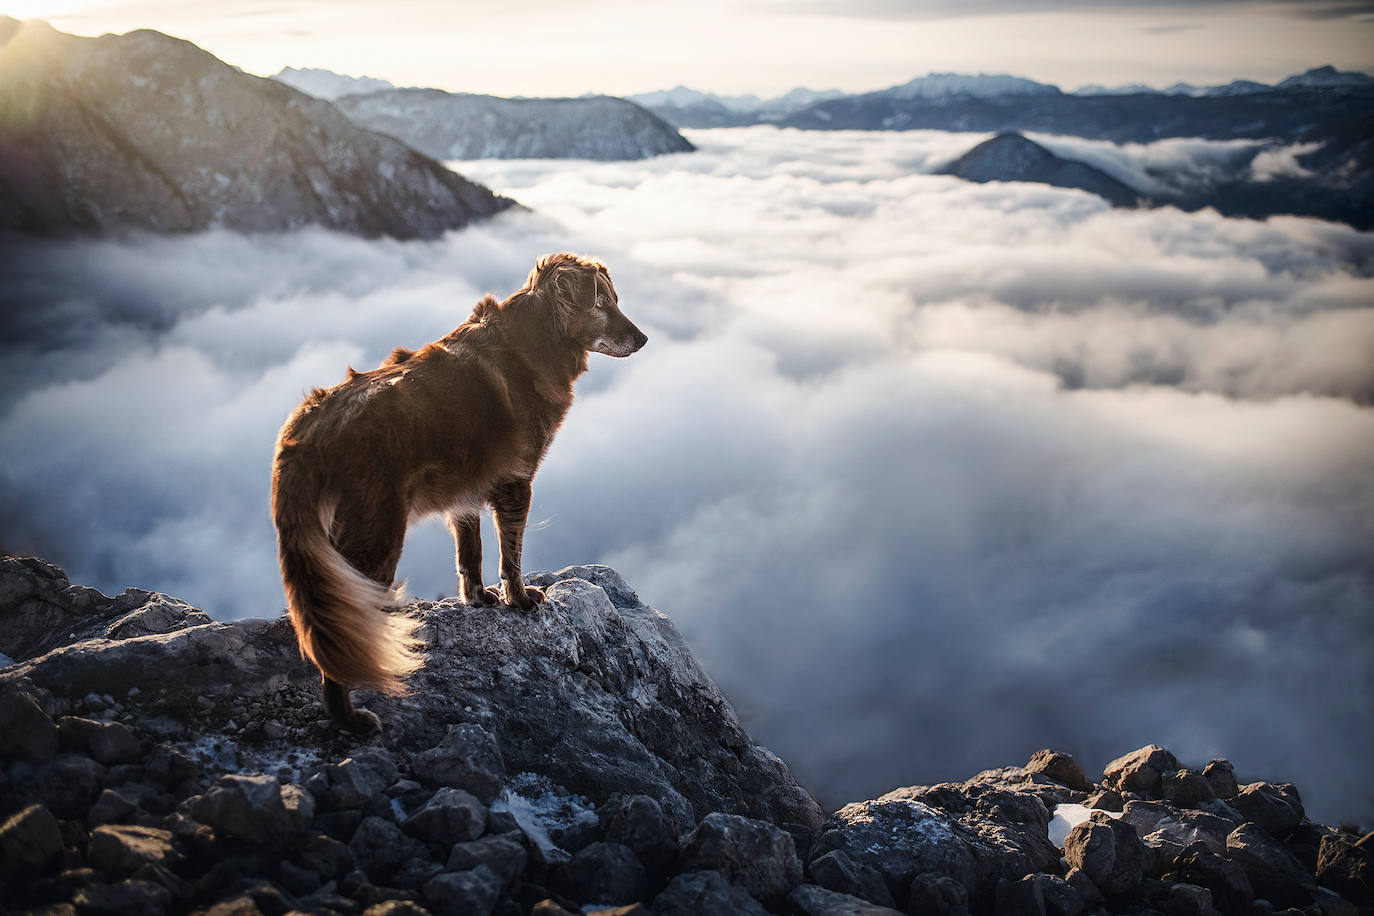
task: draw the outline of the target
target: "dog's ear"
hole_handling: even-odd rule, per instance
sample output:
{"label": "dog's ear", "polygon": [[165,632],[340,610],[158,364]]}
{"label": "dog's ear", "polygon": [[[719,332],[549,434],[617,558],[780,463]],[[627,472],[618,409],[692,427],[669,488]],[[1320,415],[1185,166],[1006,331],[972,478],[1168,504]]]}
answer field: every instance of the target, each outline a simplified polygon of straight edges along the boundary
{"label": "dog's ear", "polygon": [[471,323],[483,323],[496,314],[499,304],[494,296],[487,293],[475,306],[468,320]]}
{"label": "dog's ear", "polygon": [[526,281],[526,288],[542,296],[548,303],[560,328],[566,330],[574,311],[592,306],[599,289],[599,277],[608,276],[604,263],[598,259],[563,252],[541,256]]}

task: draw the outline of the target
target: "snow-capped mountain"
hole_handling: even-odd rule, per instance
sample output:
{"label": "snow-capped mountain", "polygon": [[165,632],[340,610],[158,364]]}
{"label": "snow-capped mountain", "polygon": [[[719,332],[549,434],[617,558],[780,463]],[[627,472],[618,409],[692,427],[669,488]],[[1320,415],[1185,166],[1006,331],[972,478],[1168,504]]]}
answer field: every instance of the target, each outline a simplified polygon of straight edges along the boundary
{"label": "snow-capped mountain", "polygon": [[967,75],[947,73],[937,74],[933,73],[883,91],[898,99],[933,98],[956,96],[983,98],[1006,96],[1040,96],[1061,94],[1059,88],[1023,78],[1006,75]]}
{"label": "snow-capped mountain", "polygon": [[488,158],[580,158],[600,160],[640,159],[667,153],[692,151],[694,147],[658,115],[627,100],[603,96],[568,99],[515,99],[451,93],[436,89],[396,89],[339,98],[334,104],[357,124],[398,138],[421,151],[442,160]]}
{"label": "snow-capped mountain", "polygon": [[702,92],[679,85],[675,89],[627,96],[629,100],[650,109],[670,123],[678,126],[705,127],[735,126],[747,124],[776,122],[821,101],[845,96],[841,90],[815,90],[799,87],[773,98],[763,99],[753,94],[726,96]]}
{"label": "snow-capped mountain", "polygon": [[287,67],[270,77],[316,98],[328,100],[333,100],[345,95],[378,91],[396,88],[393,83],[386,80],[366,76],[354,77],[319,68],[301,68]]}
{"label": "snow-capped mountain", "polygon": [[41,22],[0,18],[0,109],[11,116],[0,137],[0,227],[40,234],[103,233],[134,229],[162,232],[192,231],[218,226],[245,231],[282,231],[309,224],[370,236],[433,237],[504,209],[513,204],[397,140],[358,127],[331,105],[275,81],[242,73],[189,42],[149,30],[87,38],[62,33]]}

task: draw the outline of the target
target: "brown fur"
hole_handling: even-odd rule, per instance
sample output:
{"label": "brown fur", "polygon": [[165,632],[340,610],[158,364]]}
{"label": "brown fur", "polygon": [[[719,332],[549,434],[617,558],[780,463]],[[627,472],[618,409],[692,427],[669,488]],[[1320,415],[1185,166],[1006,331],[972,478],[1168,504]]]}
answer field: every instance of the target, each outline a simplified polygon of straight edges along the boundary
{"label": "brown fur", "polygon": [[[647,338],[622,314],[606,267],[598,261],[564,253],[541,257],[522,288],[500,303],[488,295],[477,305],[468,321],[440,340],[413,351],[398,347],[378,369],[360,373],[349,369],[346,380],[332,389],[315,389],[286,421],[277,443],[272,482],[272,507],[288,609],[302,654],[321,668],[326,709],[339,724],[361,731],[376,727],[376,716],[350,706],[348,688],[360,685],[403,694],[405,678],[422,665],[416,621],[391,609],[401,597],[392,588],[408,522],[427,515],[444,514],[455,540],[461,594],[468,603],[492,604],[501,599],[528,612],[543,598],[541,590],[523,585],[520,567],[531,480],[572,402],[574,381],[586,369],[589,350],[625,357],[639,349]],[[482,586],[479,510],[491,505],[500,539],[502,592]]]}

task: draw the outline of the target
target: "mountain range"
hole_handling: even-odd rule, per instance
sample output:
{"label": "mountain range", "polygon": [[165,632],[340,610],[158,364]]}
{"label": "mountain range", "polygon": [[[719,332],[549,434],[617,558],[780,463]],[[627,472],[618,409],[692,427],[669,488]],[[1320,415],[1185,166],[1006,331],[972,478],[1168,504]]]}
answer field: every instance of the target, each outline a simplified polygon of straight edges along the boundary
{"label": "mountain range", "polygon": [[243,73],[190,43],[149,29],[91,39],[62,33],[36,19],[26,22],[0,17],[0,109],[6,124],[0,132],[0,228],[41,235],[127,231],[184,232],[220,226],[241,231],[283,231],[312,224],[368,236],[430,237],[496,213],[514,204],[395,139],[359,127],[331,105],[277,82]]}
{"label": "mountain range", "polygon": [[335,105],[358,125],[396,137],[418,150],[441,160],[488,158],[579,158],[607,161],[641,159],[666,153],[690,152],[695,148],[661,117],[633,102],[605,96],[552,99],[504,98],[431,89],[389,89],[361,94],[349,94],[335,99]]}

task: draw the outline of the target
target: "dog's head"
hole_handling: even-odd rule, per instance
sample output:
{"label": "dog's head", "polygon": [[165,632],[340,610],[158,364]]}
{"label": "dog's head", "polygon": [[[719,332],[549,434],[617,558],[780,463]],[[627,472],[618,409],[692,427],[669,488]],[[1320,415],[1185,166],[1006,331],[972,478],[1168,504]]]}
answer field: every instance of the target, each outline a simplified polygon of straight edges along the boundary
{"label": "dog's head", "polygon": [[601,353],[614,357],[626,357],[642,348],[648,339],[620,310],[617,294],[605,265],[597,259],[559,252],[539,258],[527,281],[526,287],[546,298],[560,332],[587,351]]}

